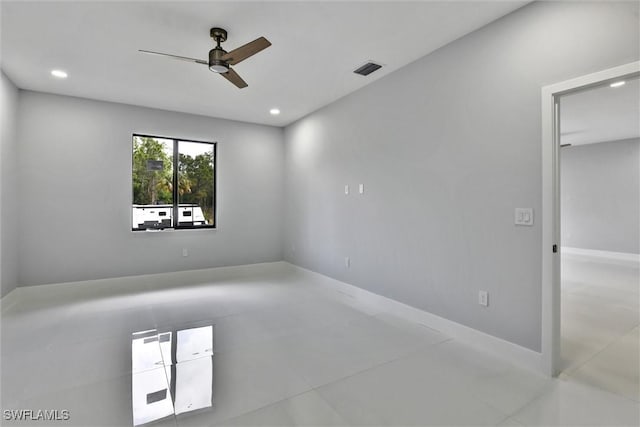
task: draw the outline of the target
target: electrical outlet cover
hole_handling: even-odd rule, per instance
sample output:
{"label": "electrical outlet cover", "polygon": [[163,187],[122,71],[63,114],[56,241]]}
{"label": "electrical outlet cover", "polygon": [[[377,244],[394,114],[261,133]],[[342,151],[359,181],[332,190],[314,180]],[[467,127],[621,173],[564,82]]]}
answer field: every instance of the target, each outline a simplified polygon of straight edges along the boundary
{"label": "electrical outlet cover", "polygon": [[488,292],[486,291],[479,291],[478,298],[478,303],[483,306],[488,306]]}

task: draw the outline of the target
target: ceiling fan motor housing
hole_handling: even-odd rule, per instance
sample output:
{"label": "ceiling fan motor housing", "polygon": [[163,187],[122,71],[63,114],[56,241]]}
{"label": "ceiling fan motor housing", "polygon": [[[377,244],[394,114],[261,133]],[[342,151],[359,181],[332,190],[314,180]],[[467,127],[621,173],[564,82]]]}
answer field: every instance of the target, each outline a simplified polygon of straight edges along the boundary
{"label": "ceiling fan motor housing", "polygon": [[228,71],[229,67],[227,62],[221,59],[227,53],[221,48],[217,47],[209,51],[209,68],[212,72],[219,73],[224,73]]}

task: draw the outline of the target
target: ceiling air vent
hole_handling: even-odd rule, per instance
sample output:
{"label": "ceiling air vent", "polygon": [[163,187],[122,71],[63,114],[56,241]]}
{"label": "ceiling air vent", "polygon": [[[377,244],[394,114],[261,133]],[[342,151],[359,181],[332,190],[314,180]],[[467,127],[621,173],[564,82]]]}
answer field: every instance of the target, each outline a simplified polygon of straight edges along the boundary
{"label": "ceiling air vent", "polygon": [[355,70],[354,69],[354,73],[364,76],[366,76],[379,69],[383,66],[382,65],[372,62],[367,62],[367,63],[363,65]]}

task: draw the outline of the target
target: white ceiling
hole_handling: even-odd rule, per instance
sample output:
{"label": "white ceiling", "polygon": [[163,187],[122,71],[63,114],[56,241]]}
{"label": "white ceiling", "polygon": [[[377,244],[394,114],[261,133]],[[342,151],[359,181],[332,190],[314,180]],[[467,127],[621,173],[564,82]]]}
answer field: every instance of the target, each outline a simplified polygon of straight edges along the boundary
{"label": "white ceiling", "polygon": [[560,97],[561,131],[561,144],[579,145],[619,140],[640,137],[640,83],[637,79],[627,80],[623,86],[615,88],[610,87],[609,84]]}
{"label": "white ceiling", "polygon": [[[1,2],[1,66],[19,88],[146,106],[250,122],[284,126],[372,82],[458,38],[524,5],[529,1],[499,1],[327,2],[164,2],[133,1],[127,2]],[[271,47],[234,67],[250,86],[240,90],[208,70],[206,66],[138,53],[139,48],[204,59],[213,45],[208,32],[213,25],[228,29],[229,37],[223,48],[231,50],[263,35],[273,43]],[[368,60],[374,60],[386,66],[366,78],[351,72]],[[57,80],[48,73],[55,68],[66,70],[70,77],[65,80]],[[279,107],[282,112],[277,118],[268,114],[271,107]]]}

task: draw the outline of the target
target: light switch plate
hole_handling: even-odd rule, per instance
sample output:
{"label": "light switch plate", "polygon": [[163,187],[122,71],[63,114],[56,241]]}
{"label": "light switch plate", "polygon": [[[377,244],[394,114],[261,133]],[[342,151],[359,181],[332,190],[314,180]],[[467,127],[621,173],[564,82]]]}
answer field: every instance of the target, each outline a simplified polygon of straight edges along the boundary
{"label": "light switch plate", "polygon": [[349,194],[349,186],[348,184],[344,186],[344,194],[347,195]]}
{"label": "light switch plate", "polygon": [[359,184],[359,192],[360,194],[364,194],[364,184]]}
{"label": "light switch plate", "polygon": [[532,208],[515,208],[514,221],[515,225],[533,226],[534,223],[533,210]]}

